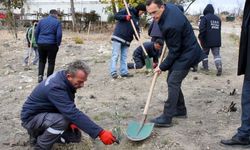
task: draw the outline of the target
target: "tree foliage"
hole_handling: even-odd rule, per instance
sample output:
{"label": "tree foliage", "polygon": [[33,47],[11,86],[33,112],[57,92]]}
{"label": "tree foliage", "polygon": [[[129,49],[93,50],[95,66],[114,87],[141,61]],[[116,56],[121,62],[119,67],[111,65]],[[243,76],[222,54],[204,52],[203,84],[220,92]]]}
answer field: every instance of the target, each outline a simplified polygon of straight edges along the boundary
{"label": "tree foliage", "polygon": [[[111,5],[106,8],[106,12],[111,13],[113,14],[117,12],[116,8],[118,8],[118,12],[121,8],[124,8],[123,0],[101,0],[102,3],[110,4]],[[165,2],[170,2],[175,4],[179,4],[182,5],[186,3],[191,3],[195,1],[196,0],[162,0]],[[140,3],[144,3],[147,1],[145,0],[126,0],[128,4],[129,4],[134,7],[138,5]]]}
{"label": "tree foliage", "polygon": [[2,6],[5,6],[7,8],[15,8],[13,9],[20,8],[18,9],[22,8],[25,1],[26,0],[0,0],[0,3],[4,5]]}

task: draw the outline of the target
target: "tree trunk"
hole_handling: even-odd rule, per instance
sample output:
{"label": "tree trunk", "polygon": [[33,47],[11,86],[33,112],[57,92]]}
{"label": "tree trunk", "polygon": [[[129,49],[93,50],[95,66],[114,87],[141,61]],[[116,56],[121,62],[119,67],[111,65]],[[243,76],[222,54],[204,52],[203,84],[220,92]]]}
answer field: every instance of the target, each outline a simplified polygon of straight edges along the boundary
{"label": "tree trunk", "polygon": [[72,22],[73,30],[75,33],[77,31],[76,26],[76,22],[75,11],[74,4],[74,0],[70,0],[71,6]]}
{"label": "tree trunk", "polygon": [[115,4],[115,0],[111,0],[111,2],[113,14],[116,14],[117,13]]}

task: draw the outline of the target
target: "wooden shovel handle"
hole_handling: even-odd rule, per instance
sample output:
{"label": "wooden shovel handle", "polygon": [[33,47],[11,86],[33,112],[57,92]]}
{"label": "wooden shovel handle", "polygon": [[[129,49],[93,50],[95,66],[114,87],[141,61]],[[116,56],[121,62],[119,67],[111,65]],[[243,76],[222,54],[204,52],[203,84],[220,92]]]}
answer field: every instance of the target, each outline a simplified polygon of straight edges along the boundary
{"label": "wooden shovel handle", "polygon": [[[30,62],[31,62],[32,46],[33,46],[33,43],[32,43],[33,41],[32,41],[34,37],[34,33],[36,32],[34,30],[35,30],[35,24],[32,24],[34,26],[31,28],[32,30],[31,38],[29,42],[30,42],[30,49],[29,49],[29,53],[28,53],[28,66],[30,66]],[[30,34],[28,33],[28,34]],[[29,31],[28,31],[29,32]],[[29,35],[28,35],[29,36]],[[29,39],[29,38],[28,39]]]}
{"label": "wooden shovel handle", "polygon": [[[141,46],[146,57],[148,56],[147,52],[143,44],[140,39],[139,35],[136,29],[133,21],[131,17],[130,21],[136,36],[136,37],[138,40]],[[128,8],[128,4],[127,4],[126,0],[123,0],[126,10],[129,16],[130,15],[132,17],[130,12]]]}
{"label": "wooden shovel handle", "polygon": [[[156,82],[157,76],[158,78],[158,73],[154,73],[153,79],[150,87],[149,93],[147,98],[146,105],[145,104],[143,115],[147,115],[148,110],[149,106],[152,96],[153,90]],[[159,68],[160,64],[163,60],[163,58],[166,52],[166,45],[164,41],[164,47],[163,45],[162,53],[159,60],[158,66]]]}

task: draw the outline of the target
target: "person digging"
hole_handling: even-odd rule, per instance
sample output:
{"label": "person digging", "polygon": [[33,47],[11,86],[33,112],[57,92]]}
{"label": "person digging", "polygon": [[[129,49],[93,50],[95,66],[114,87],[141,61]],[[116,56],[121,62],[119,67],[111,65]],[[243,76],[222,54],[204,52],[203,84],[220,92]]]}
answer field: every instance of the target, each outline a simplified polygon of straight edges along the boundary
{"label": "person digging", "polygon": [[[149,58],[153,58],[153,68],[155,68],[158,64],[158,59],[160,55],[160,50],[161,52],[164,43],[163,40],[159,39],[158,39],[154,42],[146,42],[143,44],[146,50],[149,57]],[[134,63],[128,63],[128,69],[140,69],[144,67],[145,65],[145,59],[146,59],[145,55],[141,46],[138,46],[133,53],[133,57]]]}
{"label": "person digging", "polygon": [[191,67],[197,65],[202,59],[206,57],[198,43],[190,23],[183,13],[179,9],[176,5],[170,3],[164,4],[162,0],[147,0],[146,5],[147,11],[158,24],[160,29],[163,34],[163,37],[166,43],[169,50],[168,54],[161,64],[154,71],[159,74],[163,71],[169,71],[167,76],[168,92],[168,97],[165,103],[163,112],[160,116],[150,120],[157,126],[169,127],[172,126],[172,117],[186,117],[187,113],[184,97],[181,87],[182,82],[187,75]]}
{"label": "person digging", "polygon": [[82,61],[78,60],[69,64],[66,70],[59,71],[55,73],[50,76],[45,80],[38,84],[27,99],[24,104],[21,111],[21,116],[22,126],[27,130],[30,137],[30,144],[33,145],[35,150],[48,150],[52,148],[53,144],[57,142],[61,143],[80,142],[81,140],[81,134],[80,130],[84,131],[91,137],[95,140],[98,136],[102,142],[107,145],[114,144],[112,143],[117,142],[116,137],[109,131],[105,130],[98,125],[93,122],[90,118],[77,108],[74,101],[76,90],[82,88],[87,80],[88,76],[90,72],[90,68]]}

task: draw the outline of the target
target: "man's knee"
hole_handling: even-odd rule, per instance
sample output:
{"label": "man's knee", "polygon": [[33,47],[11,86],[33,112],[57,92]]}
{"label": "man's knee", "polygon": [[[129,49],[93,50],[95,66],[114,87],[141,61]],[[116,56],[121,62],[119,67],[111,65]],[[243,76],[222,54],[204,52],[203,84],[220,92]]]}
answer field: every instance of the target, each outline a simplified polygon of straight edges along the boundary
{"label": "man's knee", "polygon": [[47,127],[50,127],[54,129],[65,130],[68,128],[69,122],[63,115],[55,113],[51,113],[53,114],[48,114],[51,116],[48,116],[48,120],[49,120],[51,121],[49,126]]}

